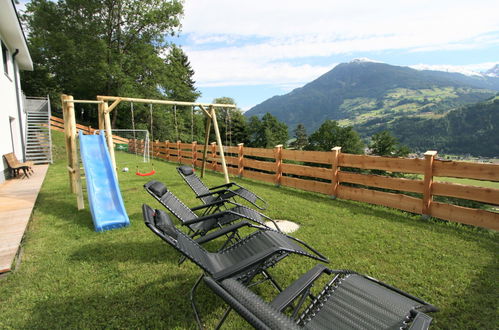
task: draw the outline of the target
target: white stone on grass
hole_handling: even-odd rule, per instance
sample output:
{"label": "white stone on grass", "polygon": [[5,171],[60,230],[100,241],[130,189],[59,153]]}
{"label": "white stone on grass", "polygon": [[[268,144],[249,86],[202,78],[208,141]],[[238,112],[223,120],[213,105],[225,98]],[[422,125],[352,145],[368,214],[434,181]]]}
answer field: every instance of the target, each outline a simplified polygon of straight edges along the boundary
{"label": "white stone on grass", "polygon": [[[297,224],[288,220],[274,220],[281,231],[288,234],[293,232],[299,229],[300,226]],[[268,221],[264,224],[271,228],[276,229],[274,223],[270,222],[272,221]]]}

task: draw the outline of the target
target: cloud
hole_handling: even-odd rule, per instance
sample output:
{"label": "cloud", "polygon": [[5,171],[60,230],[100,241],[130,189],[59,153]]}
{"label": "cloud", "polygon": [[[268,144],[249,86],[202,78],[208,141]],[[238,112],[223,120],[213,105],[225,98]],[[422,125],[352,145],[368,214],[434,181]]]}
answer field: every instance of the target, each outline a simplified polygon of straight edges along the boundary
{"label": "cloud", "polygon": [[[234,60],[212,61],[210,65],[200,66],[196,72],[195,78],[199,87],[212,87],[244,85],[266,85],[268,84],[277,85],[286,90],[291,86],[297,87],[320,76],[329,70],[336,64],[329,66],[293,65],[286,63],[254,63]],[[202,77],[202,80],[198,80],[198,77]]]}
{"label": "cloud", "polygon": [[[499,44],[499,21],[496,14],[499,10],[499,2],[486,0],[475,2],[464,0],[419,0],[401,1],[397,0],[361,1],[310,0],[306,2],[293,0],[282,1],[254,0],[250,2],[227,0],[190,0],[185,2],[185,17],[183,23],[183,31],[188,41],[184,47],[196,73],[195,78],[200,86],[214,86],[267,83],[282,84],[293,84],[309,81],[330,70],[335,62],[334,56],[350,54],[399,50],[414,52],[473,49]],[[319,58],[323,61],[307,61]]]}
{"label": "cloud", "polygon": [[464,65],[456,65],[440,64],[436,65],[420,64],[412,65],[409,67],[419,70],[431,70],[451,72],[455,72],[460,73],[471,76],[480,75],[479,72],[484,72],[493,67],[497,64],[499,64],[499,62],[483,62],[485,63],[480,63]]}

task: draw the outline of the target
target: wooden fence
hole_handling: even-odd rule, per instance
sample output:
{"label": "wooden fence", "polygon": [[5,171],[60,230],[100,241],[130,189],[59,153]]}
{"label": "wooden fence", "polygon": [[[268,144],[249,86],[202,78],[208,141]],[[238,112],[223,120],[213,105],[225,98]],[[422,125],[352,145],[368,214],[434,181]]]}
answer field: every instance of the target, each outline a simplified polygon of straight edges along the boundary
{"label": "wooden fence", "polygon": [[[499,206],[499,189],[479,187],[454,183],[433,181],[434,176],[494,181],[499,181],[499,165],[467,162],[443,161],[436,158],[436,152],[426,152],[424,159],[395,158],[341,153],[341,148],[337,147],[328,152],[322,151],[310,151],[288,150],[278,146],[273,149],[250,148],[240,144],[236,146],[224,147],[229,174],[325,194],[343,199],[358,201],[395,208],[410,212],[491,229],[499,230],[499,213],[434,201],[434,196],[443,196],[475,201]],[[203,144],[163,141],[150,142],[152,157],[200,168],[202,162]],[[212,142],[208,154],[207,169],[222,172],[222,167],[216,143]],[[380,170],[408,174],[419,174],[424,178],[420,180],[362,173],[362,170]],[[144,142],[140,140],[130,140],[113,135],[113,142],[118,143],[129,143],[129,152],[143,152]],[[63,132],[63,119],[51,117],[51,128]],[[92,135],[97,130],[90,127],[77,124],[77,129]],[[344,171],[340,168],[356,168],[358,172]],[[377,188],[386,189],[394,192],[375,190]],[[412,197],[405,193],[413,193]]]}
{"label": "wooden fence", "polygon": [[[224,147],[228,169],[231,174],[272,183],[325,194],[344,199],[365,202],[394,208],[456,222],[499,230],[499,213],[435,201],[433,196],[443,196],[475,201],[499,206],[499,189],[479,187],[454,183],[433,181],[434,176],[494,181],[499,181],[499,165],[467,162],[445,161],[437,159],[434,151],[427,152],[423,159],[395,158],[341,153],[341,148],[337,147],[328,152],[320,151],[310,151],[288,150],[278,146],[273,149],[250,148],[240,144],[236,146]],[[168,142],[151,142],[151,153],[153,157],[196,167],[201,167],[203,146],[196,143]],[[208,155],[207,168],[216,171],[222,171],[219,155],[216,144],[212,142]],[[378,170],[408,174],[420,174],[424,179],[411,179],[363,173],[367,170]],[[137,146],[139,152],[143,150],[143,142],[130,140],[130,150],[134,151],[133,145]],[[342,171],[341,168],[354,168],[358,171]],[[394,192],[380,191],[375,188],[389,190]]]}
{"label": "wooden fence", "polygon": [[[50,125],[51,123],[51,129],[59,131],[64,132],[64,120],[60,118],[53,116],[51,116]],[[80,125],[81,124],[76,124],[77,131],[83,131],[83,134],[89,135],[94,134],[96,131],[100,131],[97,129],[95,129],[90,126]],[[113,135],[113,142],[115,143],[124,144],[128,144],[129,140],[125,138],[123,138],[119,136]]]}

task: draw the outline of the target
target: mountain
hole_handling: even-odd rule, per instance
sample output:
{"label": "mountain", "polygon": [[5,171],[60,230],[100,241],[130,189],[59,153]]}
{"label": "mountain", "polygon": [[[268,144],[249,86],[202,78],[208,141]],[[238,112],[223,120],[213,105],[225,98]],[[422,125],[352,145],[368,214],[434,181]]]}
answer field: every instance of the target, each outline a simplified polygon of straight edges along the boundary
{"label": "mountain", "polygon": [[490,69],[485,72],[484,73],[485,76],[499,78],[499,64],[497,64],[492,68]]}
{"label": "mountain", "polygon": [[399,141],[414,150],[422,152],[429,150],[437,150],[441,153],[461,154],[470,154],[476,156],[495,157],[499,157],[499,95],[486,101],[471,105],[464,106],[450,112],[441,118],[433,119],[429,119],[413,117],[399,118],[390,123],[387,128],[397,137]]}
{"label": "mountain", "polygon": [[246,116],[262,116],[268,112],[287,124],[290,130],[294,130],[297,124],[303,123],[310,134],[328,119],[339,120],[342,125],[354,125],[359,128],[359,133],[365,137],[373,132],[381,130],[389,123],[396,119],[411,116],[426,118],[439,118],[452,109],[462,105],[482,101],[494,95],[499,89],[499,78],[487,75],[465,75],[458,73],[414,69],[365,60],[354,60],[348,63],[339,64],[330,71],[313,81],[285,95],[273,97],[257,105],[245,113]]}

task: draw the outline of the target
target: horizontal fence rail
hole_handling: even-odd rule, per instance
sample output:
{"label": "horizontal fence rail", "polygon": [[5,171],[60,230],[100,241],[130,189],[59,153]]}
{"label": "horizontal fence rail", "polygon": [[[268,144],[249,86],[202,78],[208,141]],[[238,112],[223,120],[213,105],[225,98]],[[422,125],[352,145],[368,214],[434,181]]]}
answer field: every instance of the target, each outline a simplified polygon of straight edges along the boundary
{"label": "horizontal fence rail", "polygon": [[[288,150],[278,146],[273,149],[249,148],[241,144],[224,148],[229,173],[243,177],[325,194],[343,199],[359,201],[398,209],[410,212],[461,223],[499,230],[499,213],[434,201],[435,196],[458,198],[499,206],[499,189],[489,188],[445,182],[434,182],[434,176],[474,179],[478,180],[499,181],[499,165],[466,162],[444,161],[436,159],[436,152],[427,152],[423,158],[398,158],[349,154],[341,153],[341,148],[337,147],[328,152],[314,151]],[[155,157],[170,161],[197,167],[201,166],[203,150],[203,145],[168,141],[162,142],[151,142],[151,151]],[[207,169],[222,172],[220,156],[216,144],[212,143],[208,148]],[[369,173],[368,170],[377,170],[382,172],[410,174],[421,179],[413,179]]]}
{"label": "horizontal fence rail", "polygon": [[[481,187],[455,183],[434,181],[434,177],[448,177],[490,181],[499,181],[499,165],[479,163],[448,161],[436,159],[437,152],[427,152],[423,158],[397,158],[341,153],[341,148],[337,147],[329,151],[307,151],[283,149],[280,145],[273,149],[251,148],[241,144],[224,148],[228,170],[230,174],[294,188],[325,194],[342,199],[351,200],[375,204],[442,219],[491,229],[499,230],[499,213],[476,208],[460,206],[433,200],[437,196],[464,199],[492,205],[499,205],[499,189]],[[196,143],[188,143],[164,141],[155,141],[150,143],[150,152],[153,157],[176,163],[197,167],[201,167],[204,146]],[[206,168],[215,171],[222,172],[221,160],[216,143],[212,142],[208,147]],[[114,143],[128,143],[129,152],[142,152],[144,147],[143,140],[127,140],[117,136]],[[383,175],[387,173],[412,174],[415,179]],[[79,128],[93,135],[94,129],[77,124]],[[52,116],[53,129],[63,121]]]}
{"label": "horizontal fence rail", "polygon": [[[64,132],[64,120],[60,118],[53,116],[51,116],[50,121],[51,129],[59,131]],[[95,129],[90,126],[80,125],[81,124],[76,124],[77,132],[82,131],[84,132],[82,133],[87,135],[96,134],[95,132],[100,130],[96,129]],[[129,140],[125,138],[119,136],[113,135],[113,142],[119,144],[128,144]]]}

